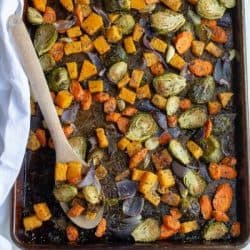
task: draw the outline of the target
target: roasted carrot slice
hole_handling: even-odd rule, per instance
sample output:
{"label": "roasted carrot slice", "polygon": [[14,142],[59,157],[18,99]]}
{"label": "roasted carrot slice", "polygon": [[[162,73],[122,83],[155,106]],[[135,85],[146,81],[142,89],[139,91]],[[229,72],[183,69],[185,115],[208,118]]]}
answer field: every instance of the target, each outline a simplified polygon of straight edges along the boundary
{"label": "roasted carrot slice", "polygon": [[211,62],[205,60],[199,59],[195,59],[190,63],[189,68],[189,70],[195,75],[199,77],[207,76],[211,74],[212,74],[213,70],[213,66]]}
{"label": "roasted carrot slice", "polygon": [[229,166],[233,166],[232,167],[236,165],[237,163],[237,159],[235,157],[231,156],[227,156],[223,158],[221,162],[221,163]]}
{"label": "roasted carrot slice", "polygon": [[219,211],[213,211],[212,214],[213,217],[216,221],[221,222],[228,222],[229,220],[229,218],[226,213]]}
{"label": "roasted carrot slice", "polygon": [[185,98],[181,100],[180,99],[180,104],[179,105],[181,110],[185,111],[186,110],[190,109],[192,105],[191,101],[190,100],[190,99]]}
{"label": "roasted carrot slice", "polygon": [[130,117],[135,115],[138,111],[136,108],[132,107],[128,107],[126,108],[122,111],[122,115]]}
{"label": "roasted carrot slice", "polygon": [[191,46],[193,38],[193,34],[191,32],[185,31],[180,33],[176,36],[175,43],[176,50],[178,51],[178,53],[182,55],[183,54],[187,51],[188,51]]}
{"label": "roasted carrot slice", "polygon": [[81,106],[83,110],[89,110],[91,106],[92,102],[92,98],[91,94],[89,90],[84,90],[83,94],[83,98],[81,102]]}
{"label": "roasted carrot slice", "polygon": [[227,35],[225,31],[222,27],[216,26],[211,26],[209,27],[212,33],[211,40],[218,43],[223,43],[223,44],[227,42]]}
{"label": "roasted carrot slice", "polygon": [[84,95],[84,91],[81,85],[78,81],[74,80],[73,80],[70,86],[70,91],[71,93],[74,97],[75,101],[82,101]]}
{"label": "roasted carrot slice", "polygon": [[201,22],[201,24],[205,24],[206,26],[211,27],[217,26],[217,21],[216,20],[202,19]]}
{"label": "roasted carrot slice", "polygon": [[234,237],[238,237],[240,234],[240,223],[237,221],[235,221],[232,225],[230,231],[231,236]]}
{"label": "roasted carrot slice", "polygon": [[69,226],[67,226],[66,230],[66,234],[67,238],[70,242],[74,242],[77,241],[78,237],[79,237],[79,233],[77,228],[75,226],[71,225]]}
{"label": "roasted carrot slice", "polygon": [[117,125],[119,130],[123,133],[126,133],[128,130],[129,124],[129,120],[125,117],[120,117],[117,121]]}
{"label": "roasted carrot slice", "polygon": [[177,232],[164,226],[165,225],[161,225],[160,230],[160,235],[159,239],[161,240],[169,238],[175,234],[177,233]]}
{"label": "roasted carrot slice", "polygon": [[44,23],[52,23],[56,22],[56,13],[54,9],[48,6],[47,6],[44,13],[43,18]]}
{"label": "roasted carrot slice", "polygon": [[114,123],[118,121],[118,120],[121,116],[121,114],[116,112],[112,112],[106,115],[106,121],[109,122],[114,122]]}
{"label": "roasted carrot slice", "polygon": [[164,226],[172,230],[176,231],[180,229],[181,225],[178,219],[177,219],[170,215],[165,215],[163,218],[163,222]]}
{"label": "roasted carrot slice", "polygon": [[207,138],[211,135],[213,127],[213,124],[211,120],[212,119],[208,119],[205,124],[204,126],[205,134],[205,138]]}
{"label": "roasted carrot slice", "polygon": [[211,218],[212,214],[212,205],[210,197],[207,195],[202,195],[199,199],[200,208],[201,212],[202,215],[205,220],[209,220]]}
{"label": "roasted carrot slice", "polygon": [[104,233],[105,234],[107,227],[107,222],[105,218],[102,218],[98,225],[96,229],[95,236],[99,238],[103,237]]}
{"label": "roasted carrot slice", "polygon": [[104,92],[101,92],[94,94],[94,100],[97,102],[102,103],[108,101],[110,99],[110,95],[108,93]]}
{"label": "roasted carrot slice", "polygon": [[169,143],[172,138],[171,134],[167,132],[163,132],[160,136],[159,138],[159,142],[161,145],[165,145],[165,144]]}
{"label": "roasted carrot slice", "polygon": [[56,62],[60,61],[63,58],[64,54],[64,43],[60,42],[56,42],[53,46],[49,52],[50,54]]}
{"label": "roasted carrot slice", "polygon": [[208,167],[210,177],[214,180],[219,180],[221,178],[221,174],[219,165],[215,163],[210,163],[209,168]]}
{"label": "roasted carrot slice", "polygon": [[132,156],[129,162],[129,168],[132,169],[137,167],[145,158],[147,154],[148,150],[145,148],[143,148]]}
{"label": "roasted carrot slice", "polygon": [[221,184],[217,187],[215,195],[213,201],[213,206],[215,210],[223,212],[227,212],[231,206],[233,197],[233,190],[230,184],[228,183],[225,183]]}
{"label": "roasted carrot slice", "polygon": [[171,208],[170,210],[170,214],[175,218],[178,220],[182,217],[182,214],[179,209],[175,208]]}
{"label": "roasted carrot slice", "polygon": [[107,101],[104,102],[104,112],[106,113],[110,113],[115,111],[116,107],[116,99],[114,97],[110,97]]}
{"label": "roasted carrot slice", "polygon": [[224,164],[222,165],[221,163],[220,168],[221,176],[222,178],[231,179],[235,179],[237,177],[237,173],[236,169],[230,166],[224,165]]}

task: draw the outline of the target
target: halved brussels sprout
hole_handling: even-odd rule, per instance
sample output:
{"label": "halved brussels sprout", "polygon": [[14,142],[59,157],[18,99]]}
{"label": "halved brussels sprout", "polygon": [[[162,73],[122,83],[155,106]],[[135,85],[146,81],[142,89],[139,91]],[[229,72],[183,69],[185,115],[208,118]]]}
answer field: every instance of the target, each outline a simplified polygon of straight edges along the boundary
{"label": "halved brussels sprout", "polygon": [[60,184],[62,185],[58,185],[54,188],[53,193],[56,199],[57,200],[61,202],[68,202],[70,201],[77,195],[78,191],[76,187],[68,184]]}
{"label": "halved brussels sprout", "polygon": [[204,152],[203,156],[202,157],[205,161],[209,163],[211,162],[215,162],[215,163],[219,162],[222,158],[222,153],[221,146],[219,142],[216,138],[215,136],[211,135],[206,139],[202,139],[201,144],[200,142],[202,148]]}
{"label": "halved brussels sprout", "polygon": [[151,115],[146,113],[140,113],[135,116],[132,119],[130,123],[129,129],[126,135],[127,138],[133,141],[144,141],[146,140],[156,133],[158,127],[156,123]]}
{"label": "halved brussels sprout", "polygon": [[76,154],[79,155],[80,158],[84,160],[86,155],[87,145],[86,139],[84,137],[80,136],[74,136],[76,137],[71,137],[69,140],[69,142]]}
{"label": "halved brussels sprout", "polygon": [[179,126],[183,129],[193,129],[203,127],[205,123],[207,120],[207,114],[206,110],[202,107],[195,107],[186,111],[181,114],[178,120]]}
{"label": "halved brussels sprout", "polygon": [[175,114],[178,111],[180,102],[180,98],[177,96],[172,96],[168,98],[166,107],[166,111],[167,115],[171,116]]}
{"label": "halved brussels sprout", "polygon": [[223,16],[226,9],[225,7],[218,2],[218,0],[199,0],[196,6],[197,13],[202,17],[210,20],[217,19],[221,18]]}
{"label": "halved brussels sprout", "polygon": [[143,222],[138,225],[131,234],[132,236],[136,242],[150,242],[154,241],[158,239],[160,235],[160,229],[158,221],[152,218],[148,218]]}
{"label": "halved brussels sprout", "polygon": [[191,88],[189,92],[189,96],[193,103],[204,104],[208,102],[213,98],[215,89],[215,83],[212,76],[209,76],[198,80]]}
{"label": "halved brussels sprout", "polygon": [[206,183],[204,179],[196,172],[193,170],[188,170],[185,175],[183,179],[183,181],[185,185],[188,189],[189,193],[193,196],[200,196],[204,191],[206,187]]}
{"label": "halved brussels sprout", "polygon": [[152,15],[151,16],[151,26],[157,30],[160,34],[166,34],[170,32],[174,32],[181,28],[185,22],[186,21],[183,15],[179,13],[166,9],[165,11],[161,11],[157,12]]}
{"label": "halved brussels sprout", "polygon": [[47,53],[47,54],[42,55],[39,59],[41,66],[44,72],[47,72],[51,70],[55,67],[56,63],[52,56],[51,55]]}
{"label": "halved brussels sprout", "polygon": [[131,1],[132,0],[104,0],[104,3],[106,11],[111,12],[126,10],[130,9]]}
{"label": "halved brussels sprout", "polygon": [[179,94],[186,86],[186,79],[183,77],[174,73],[166,73],[166,74],[156,77],[153,80],[153,84],[155,89],[157,93],[165,97],[167,97]]}
{"label": "halved brussels sprout", "polygon": [[118,62],[111,66],[108,72],[108,76],[109,80],[115,83],[119,82],[125,75],[127,73],[128,67],[127,63],[120,61],[122,62]]}
{"label": "halved brussels sprout", "polygon": [[57,40],[58,34],[54,25],[52,24],[41,24],[37,29],[35,33],[34,42],[34,46],[39,56],[49,51]]}
{"label": "halved brussels sprout", "polygon": [[200,40],[206,43],[210,41],[212,35],[212,31],[204,24],[200,24],[195,26],[195,33],[199,39]]}
{"label": "halved brussels sprout", "polygon": [[213,134],[216,135],[220,135],[228,131],[230,131],[231,125],[232,127],[233,121],[235,119],[231,119],[234,118],[229,116],[230,115],[222,114],[218,114],[220,115],[216,115],[213,119]]}
{"label": "halved brussels sprout", "polygon": [[112,65],[121,61],[128,63],[128,57],[126,52],[123,47],[119,44],[119,45],[112,46],[112,48],[105,56],[105,65],[108,67],[112,66]]}
{"label": "halved brussels sprout", "polygon": [[222,238],[228,231],[228,229],[226,225],[222,222],[210,221],[205,227],[203,231],[203,238],[206,240],[217,240]]}
{"label": "halved brussels sprout", "polygon": [[122,34],[126,35],[130,34],[133,30],[135,23],[135,21],[132,15],[128,14],[122,14],[115,23],[121,30]]}
{"label": "halved brussels sprout", "polygon": [[183,164],[186,165],[190,163],[190,156],[187,150],[183,147],[181,143],[175,139],[172,139],[169,144],[169,150],[172,155]]}
{"label": "halved brussels sprout", "polygon": [[234,8],[236,5],[236,0],[219,0],[222,5],[226,8]]}
{"label": "halved brussels sprout", "polygon": [[27,18],[28,22],[34,25],[39,25],[43,23],[43,18],[41,14],[34,8],[30,7],[28,7],[27,12]]}
{"label": "halved brussels sprout", "polygon": [[50,90],[57,92],[61,90],[67,90],[69,87],[70,81],[67,70],[63,67],[60,67],[56,68],[52,71],[50,73],[48,77],[48,83]]}
{"label": "halved brussels sprout", "polygon": [[85,186],[82,190],[83,195],[87,202],[89,202],[89,203],[94,205],[100,202],[100,197],[98,191],[96,187],[92,185],[88,185],[90,186]]}
{"label": "halved brussels sprout", "polygon": [[186,196],[188,197],[182,198],[181,203],[181,209],[182,213],[189,217],[194,218],[199,216],[200,210],[200,206],[197,198],[190,196]]}
{"label": "halved brussels sprout", "polygon": [[104,151],[100,149],[97,148],[91,152],[88,156],[88,163],[92,163],[90,162],[93,161],[94,166],[100,165],[102,160],[104,157]]}

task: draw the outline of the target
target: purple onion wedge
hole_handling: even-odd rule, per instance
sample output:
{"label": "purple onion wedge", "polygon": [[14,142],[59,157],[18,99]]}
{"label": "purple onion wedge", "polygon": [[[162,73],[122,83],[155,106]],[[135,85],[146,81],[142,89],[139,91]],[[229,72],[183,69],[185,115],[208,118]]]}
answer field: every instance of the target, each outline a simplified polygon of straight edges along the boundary
{"label": "purple onion wedge", "polygon": [[144,198],[140,197],[134,197],[132,198],[126,199],[123,203],[123,213],[128,216],[136,216],[140,215],[143,209],[144,205]]}
{"label": "purple onion wedge", "polygon": [[134,197],[137,191],[137,186],[136,182],[129,180],[124,180],[122,181],[116,183],[116,184],[119,197],[123,200],[126,199]]}

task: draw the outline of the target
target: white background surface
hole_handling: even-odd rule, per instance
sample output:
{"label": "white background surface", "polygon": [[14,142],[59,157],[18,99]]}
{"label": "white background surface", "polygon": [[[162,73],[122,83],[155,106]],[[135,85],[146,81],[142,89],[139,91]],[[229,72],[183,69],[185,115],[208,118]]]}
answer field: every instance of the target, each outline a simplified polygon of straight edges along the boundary
{"label": "white background surface", "polygon": [[[3,207],[0,208],[0,213],[6,215],[4,216],[3,217],[3,221],[0,221],[0,235],[2,235],[9,239],[10,239],[10,221],[11,205],[10,200],[11,202],[10,194],[9,196],[5,203]],[[249,13],[250,7],[250,0],[245,0],[245,15],[247,23],[246,28],[247,40],[249,44],[249,48],[247,51],[247,64],[249,65],[248,70],[249,74],[248,75],[248,82],[250,82],[250,17]],[[14,244],[13,242],[13,250],[20,250]],[[243,250],[250,250],[250,245],[249,245]],[[249,88],[249,97],[250,95],[250,86]],[[6,250],[4,249],[0,249],[1,250]]]}

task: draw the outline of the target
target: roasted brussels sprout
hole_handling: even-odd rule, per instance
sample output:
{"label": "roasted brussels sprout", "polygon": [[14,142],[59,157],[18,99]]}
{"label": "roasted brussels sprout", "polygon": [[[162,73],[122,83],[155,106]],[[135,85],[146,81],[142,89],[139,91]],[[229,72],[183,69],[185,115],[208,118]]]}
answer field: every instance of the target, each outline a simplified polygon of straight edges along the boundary
{"label": "roasted brussels sprout", "polygon": [[219,0],[219,1],[221,4],[222,5],[226,8],[234,8],[236,5],[236,0]]}
{"label": "roasted brussels sprout", "polygon": [[213,98],[215,89],[215,83],[212,76],[209,76],[198,80],[191,88],[189,92],[189,96],[193,103],[204,104],[208,102]]}
{"label": "roasted brussels sprout", "polygon": [[106,54],[105,59],[105,65],[108,67],[112,66],[112,65],[121,61],[128,63],[128,57],[124,49],[121,45],[116,45],[111,47],[113,48]]}
{"label": "roasted brussels sprout", "polygon": [[220,135],[226,132],[230,131],[231,125],[232,127],[233,121],[235,119],[231,119],[234,118],[224,114],[218,114],[220,115],[216,115],[213,119],[213,134],[216,135]]}
{"label": "roasted brussels sprout", "polygon": [[185,165],[189,164],[190,162],[190,156],[187,150],[183,147],[181,143],[175,139],[174,139],[170,141],[169,146],[169,150],[172,155],[178,160]]}
{"label": "roasted brussels sprout", "polygon": [[115,23],[121,30],[122,34],[126,35],[130,34],[133,30],[135,23],[135,21],[132,15],[126,14],[122,14]]}
{"label": "roasted brussels sprout", "polygon": [[166,107],[166,111],[167,115],[171,116],[172,115],[173,115],[178,111],[180,102],[180,98],[177,96],[172,96],[168,98]]}
{"label": "roasted brussels sprout", "polygon": [[206,139],[202,139],[201,144],[200,142],[202,148],[204,152],[203,156],[202,157],[205,161],[209,163],[212,162],[219,162],[222,158],[222,153],[221,146],[218,140],[217,140],[215,136],[211,135]]}
{"label": "roasted brussels sprout", "polygon": [[198,217],[200,212],[200,206],[197,198],[191,196],[187,196],[181,200],[181,210],[183,213],[184,214],[192,218]]}
{"label": "roasted brussels sprout", "polygon": [[27,18],[28,22],[34,25],[39,25],[43,23],[43,18],[41,14],[34,8],[30,7],[28,7],[27,12]]}
{"label": "roasted brussels sprout", "polygon": [[92,185],[88,185],[90,186],[85,186],[82,190],[83,195],[87,202],[89,202],[89,203],[94,205],[100,202],[100,197],[98,193],[98,191],[96,187]]}
{"label": "roasted brussels sprout", "polygon": [[128,67],[127,63],[120,61],[122,62],[118,62],[111,66],[108,72],[108,76],[109,80],[115,83],[119,82],[125,75],[127,73]]}
{"label": "roasted brussels sprout", "polygon": [[85,138],[81,136],[74,136],[76,137],[71,137],[69,140],[69,142],[73,149],[76,153],[81,159],[85,159],[87,147],[87,143]]}
{"label": "roasted brussels sprout", "polygon": [[44,72],[47,72],[51,70],[55,67],[56,63],[52,56],[51,55],[47,53],[47,54],[42,55],[39,59],[41,66]]}
{"label": "roasted brussels sprout", "polygon": [[76,187],[68,184],[61,184],[59,185],[58,185],[54,188],[53,193],[56,199],[57,200],[61,202],[68,202],[70,201],[77,195],[78,191]]}
{"label": "roasted brussels sprout", "polygon": [[39,56],[49,51],[57,40],[58,34],[54,25],[52,24],[41,24],[37,29],[35,33],[34,42],[34,46]]}
{"label": "roasted brussels sprout", "polygon": [[94,165],[95,166],[99,165],[104,157],[104,151],[100,149],[95,149],[95,150],[91,152],[88,156],[88,162],[89,164],[92,160]]}
{"label": "roasted brussels sprout", "polygon": [[160,34],[166,34],[170,32],[174,32],[181,28],[184,24],[186,20],[185,19],[183,15],[179,13],[166,9],[165,11],[161,11],[154,13],[151,17],[151,26],[157,30]]}
{"label": "roasted brussels sprout", "polygon": [[63,67],[60,67],[56,68],[52,71],[50,73],[48,77],[48,83],[50,90],[57,92],[61,90],[67,90],[69,87],[70,81],[67,70]]}
{"label": "roasted brussels sprout", "polygon": [[211,221],[204,227],[203,234],[203,238],[206,240],[217,240],[222,238],[228,231],[228,229],[226,225],[222,222]]}
{"label": "roasted brussels sprout", "polygon": [[146,140],[156,133],[158,127],[156,123],[151,115],[146,113],[140,113],[133,117],[133,118],[130,123],[129,129],[126,135],[127,138],[133,141],[144,141]]}
{"label": "roasted brussels sprout", "polygon": [[206,43],[210,41],[212,35],[212,31],[204,24],[200,24],[195,26],[195,33],[196,35],[199,39],[200,40]]}
{"label": "roasted brussels sprout", "polygon": [[130,9],[131,1],[132,0],[104,0],[104,3],[106,11],[111,12],[126,10]]}
{"label": "roasted brussels sprout", "polygon": [[181,114],[178,120],[179,126],[183,129],[193,129],[203,127],[203,126],[207,120],[207,114],[206,110],[202,107],[195,107],[186,111]]}
{"label": "roasted brussels sprout", "polygon": [[199,0],[196,6],[197,13],[202,17],[210,20],[217,19],[221,18],[223,16],[226,9],[225,7],[218,2],[218,0]]}
{"label": "roasted brussels sprout", "polygon": [[183,179],[183,181],[185,185],[188,189],[189,193],[193,196],[200,196],[204,191],[206,187],[206,183],[204,179],[196,172],[193,170],[188,170],[185,175]]}
{"label": "roasted brussels sprout", "polygon": [[186,79],[183,77],[174,73],[166,73],[166,74],[156,77],[153,80],[153,84],[155,89],[157,93],[165,97],[176,95],[180,93],[186,86]]}
{"label": "roasted brussels sprout", "polygon": [[152,218],[148,218],[137,226],[132,233],[132,236],[136,242],[150,242],[154,241],[158,239],[160,235],[160,229],[158,221]]}

